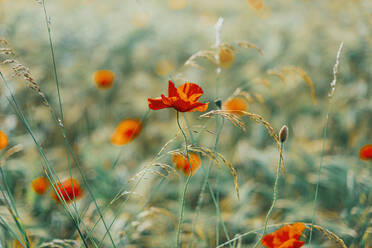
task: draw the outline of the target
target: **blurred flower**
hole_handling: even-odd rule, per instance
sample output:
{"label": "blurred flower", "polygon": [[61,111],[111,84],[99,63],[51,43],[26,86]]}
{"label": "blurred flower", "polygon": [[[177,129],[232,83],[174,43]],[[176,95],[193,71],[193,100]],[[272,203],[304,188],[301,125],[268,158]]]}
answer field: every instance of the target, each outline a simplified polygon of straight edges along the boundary
{"label": "blurred flower", "polygon": [[50,184],[47,178],[43,177],[38,177],[34,179],[31,184],[32,188],[35,192],[35,193],[40,195],[45,194],[48,189],[50,185]]}
{"label": "blurred flower", "polygon": [[299,241],[299,237],[300,238],[302,233],[306,226],[302,223],[295,223],[290,225],[286,225],[272,233],[264,236],[261,241],[262,245],[267,248],[298,248],[302,247],[305,243],[304,241]]}
{"label": "blurred flower", "polygon": [[133,24],[137,27],[139,28],[143,28],[143,27],[147,26],[148,22],[150,18],[148,14],[142,11],[143,12],[136,13],[133,15],[132,20]]}
{"label": "blurred flower", "polygon": [[234,53],[232,49],[231,48],[222,46],[222,47],[219,48],[218,55],[218,61],[220,66],[226,69],[232,66],[232,65],[234,61]]}
{"label": "blurred flower", "polygon": [[359,156],[361,160],[368,160],[372,161],[372,144],[369,144],[365,145],[360,149]]}
{"label": "blurred flower", "polygon": [[[186,156],[179,154],[173,154],[172,157],[172,161],[175,165],[176,169],[180,170],[181,171],[187,176],[189,176],[190,172],[190,165]],[[190,152],[189,154],[190,164],[191,162],[192,174],[194,175],[201,165],[201,160],[199,156],[197,154],[193,153]]]}
{"label": "blurred flower", "polygon": [[8,138],[4,132],[0,130],[0,150],[1,150],[8,146]]}
{"label": "blurred flower", "polygon": [[232,113],[240,116],[244,114],[240,111],[248,111],[248,106],[247,102],[243,99],[242,98],[234,97],[235,98],[231,98],[224,102],[222,108]]}
{"label": "blurred flower", "polygon": [[58,202],[61,202],[60,198],[67,202],[68,203],[74,200],[74,196],[76,200],[83,196],[83,191],[80,187],[80,186],[77,180],[75,179],[68,178],[60,183],[55,184],[54,186],[56,189],[58,193],[58,195],[53,191],[51,195],[53,199],[54,199]]}
{"label": "blurred flower", "polygon": [[[26,247],[26,245],[24,241],[22,240],[21,239],[22,245],[18,240],[14,239],[13,242],[13,248],[22,248]],[[29,246],[30,248],[34,247],[33,243],[31,242],[29,236],[28,238],[30,242],[30,246]]]}
{"label": "blurred flower", "polygon": [[168,97],[165,97],[162,93],[161,98],[149,98],[148,100],[149,108],[155,110],[166,108],[173,108],[180,112],[191,112],[198,111],[203,112],[207,110],[209,103],[201,103],[197,101],[203,93],[203,91],[197,84],[191,83],[185,83],[177,88],[175,88],[173,81],[169,81],[168,93]]}
{"label": "blurred flower", "polygon": [[172,62],[168,60],[162,59],[163,60],[158,60],[155,70],[156,74],[161,75],[159,76],[169,75],[170,73],[174,68],[174,66]]}
{"label": "blurred flower", "polygon": [[187,0],[169,0],[169,7],[174,10],[180,10],[185,8],[186,6]]}
{"label": "blurred flower", "polygon": [[118,146],[125,145],[130,142],[137,137],[140,133],[142,129],[142,124],[140,120],[138,119],[125,119],[127,120],[122,121],[117,127],[114,133],[111,138],[111,143]]}
{"label": "blurred flower", "polygon": [[107,89],[111,88],[114,82],[114,80],[115,76],[113,72],[109,70],[98,70],[93,74],[93,78],[97,88],[103,89]]}

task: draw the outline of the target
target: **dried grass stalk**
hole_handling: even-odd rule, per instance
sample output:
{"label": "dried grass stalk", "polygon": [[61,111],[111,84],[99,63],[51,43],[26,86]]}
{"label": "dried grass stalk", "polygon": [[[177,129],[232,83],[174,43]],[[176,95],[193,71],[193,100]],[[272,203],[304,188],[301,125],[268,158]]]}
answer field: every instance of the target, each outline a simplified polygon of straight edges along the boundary
{"label": "dried grass stalk", "polygon": [[[336,235],[336,234],[325,228],[317,225],[313,225],[313,227],[322,233],[325,237],[334,242],[339,246],[337,247],[347,248],[347,247],[342,239]],[[311,230],[311,224],[306,224],[307,229]]]}
{"label": "dried grass stalk", "polygon": [[302,77],[302,78],[307,84],[310,89],[311,96],[314,104],[317,104],[317,101],[315,93],[315,89],[313,85],[313,83],[311,79],[308,75],[302,68],[295,66],[287,66],[283,67],[283,72],[286,74],[292,72],[296,73]]}
{"label": "dried grass stalk", "polygon": [[[285,165],[281,147],[280,144],[279,139],[272,126],[261,116],[260,115],[244,111],[239,111],[242,115],[246,116],[258,123],[260,123],[264,125],[266,129],[269,134],[274,140],[277,145],[277,148],[279,152],[282,159],[282,169],[284,172],[285,166]],[[231,111],[223,110],[212,110],[212,111],[205,113],[199,117],[210,118],[214,115],[217,115],[225,117],[226,119],[230,121],[235,125],[239,127],[244,127],[241,129],[245,131],[244,124],[237,115],[233,114]]]}
{"label": "dried grass stalk", "polygon": [[217,166],[218,165],[220,164],[219,160],[221,160],[226,167],[228,167],[234,179],[234,185],[236,192],[238,200],[240,200],[239,187],[238,180],[238,176],[235,169],[232,164],[232,163],[227,160],[223,155],[217,152],[213,152],[213,151],[207,148],[198,146],[190,146],[187,148],[191,151],[200,153],[203,155],[216,162]]}
{"label": "dried grass stalk", "polygon": [[251,48],[255,49],[259,52],[261,56],[264,56],[264,54],[261,48],[258,47],[254,44],[247,41],[238,41],[237,44],[239,47],[244,48]]}

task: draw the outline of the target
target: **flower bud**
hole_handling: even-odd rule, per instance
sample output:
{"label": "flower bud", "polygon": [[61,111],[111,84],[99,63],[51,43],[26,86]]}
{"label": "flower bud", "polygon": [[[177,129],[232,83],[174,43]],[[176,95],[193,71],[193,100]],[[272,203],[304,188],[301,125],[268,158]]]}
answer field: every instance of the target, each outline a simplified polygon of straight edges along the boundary
{"label": "flower bud", "polygon": [[286,140],[288,136],[288,127],[285,125],[284,124],[280,130],[279,135],[279,139],[281,143],[284,143]]}

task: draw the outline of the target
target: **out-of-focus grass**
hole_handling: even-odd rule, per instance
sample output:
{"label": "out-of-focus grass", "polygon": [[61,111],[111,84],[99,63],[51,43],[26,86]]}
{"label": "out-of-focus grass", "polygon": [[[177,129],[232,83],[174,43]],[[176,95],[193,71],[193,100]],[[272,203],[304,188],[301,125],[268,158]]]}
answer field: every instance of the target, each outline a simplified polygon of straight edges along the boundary
{"label": "out-of-focus grass", "polygon": [[[188,1],[185,8],[178,10],[170,8],[167,1],[67,1],[46,1],[55,49],[67,135],[80,162],[87,179],[108,223],[118,215],[110,233],[120,247],[168,247],[174,245],[179,211],[178,200],[185,177],[171,175],[165,179],[154,173],[147,173],[134,190],[141,168],[148,166],[164,144],[178,133],[175,111],[167,110],[149,112],[140,135],[130,144],[120,148],[110,144],[110,138],[117,124],[125,118],[140,118],[148,111],[147,98],[165,93],[170,76],[178,86],[186,80],[200,84],[204,91],[202,100],[211,102],[210,109],[217,109],[213,103],[216,97],[226,100],[239,87],[253,98],[248,111],[262,115],[278,131],[284,123],[290,130],[284,153],[286,168],[279,181],[279,197],[269,223],[311,222],[312,210],[329,88],[336,54],[340,41],[344,42],[336,90],[331,109],[315,223],[332,231],[341,237],[348,247],[371,247],[371,163],[359,161],[358,148],[372,140],[371,126],[372,120],[371,84],[372,6],[368,0],[308,1],[266,1],[265,12],[253,10],[247,1]],[[272,200],[272,192],[278,155],[275,145],[263,126],[243,117],[247,127],[245,133],[225,120],[217,150],[233,164],[238,173],[241,199],[237,200],[231,173],[224,167],[211,166],[210,184],[215,188],[217,173],[220,208],[230,237],[262,227]],[[32,141],[6,100],[7,90],[0,82],[0,129],[8,134],[10,146],[21,145],[23,149],[7,159],[5,169],[9,185],[22,221],[28,234],[38,244],[56,239],[76,239],[76,229],[61,207],[47,195],[37,197],[29,185],[34,178],[43,174],[42,161]],[[21,63],[27,66],[55,110],[59,108],[42,8],[35,0],[0,1],[0,36],[6,39]],[[69,177],[64,141],[47,108],[23,80],[11,77],[11,68],[0,66],[33,130],[59,177]],[[254,49],[237,48],[232,67],[222,70],[216,83],[216,66],[201,58],[196,60],[205,70],[182,66],[190,56],[201,50],[210,50],[215,42],[214,24],[219,16],[223,17],[222,42],[232,44],[242,40],[251,42],[264,51],[262,56]],[[215,247],[215,207],[206,189],[195,229],[193,247]],[[192,178],[186,200],[184,231],[182,237],[186,246],[191,240],[192,221],[209,160],[204,157],[202,167]],[[215,121],[199,118],[197,113],[187,113],[195,143],[213,149],[216,129]],[[97,69],[110,69],[117,75],[113,88],[105,91],[97,90],[91,78]],[[76,203],[86,225],[91,228],[98,218],[94,205],[87,196]],[[303,69],[313,82],[317,103],[313,102],[308,86],[300,74],[285,72],[289,65]],[[170,150],[183,148],[183,140],[181,135],[165,149],[159,162],[171,164]],[[314,231],[312,247],[335,247],[320,232]],[[100,222],[91,234],[98,244],[106,231]],[[1,229],[0,240],[4,247],[10,246],[12,239],[6,229]],[[259,235],[250,235],[242,240],[242,247],[251,247]],[[1,201],[0,215],[12,225],[11,217]],[[116,203],[105,208],[116,195],[127,191]],[[270,74],[270,69],[286,75],[284,79]],[[78,170],[73,162],[72,175],[79,176]],[[227,241],[220,228],[220,243]],[[104,247],[113,246],[106,236]],[[119,153],[118,165],[111,168]],[[150,195],[152,200],[141,210]]]}

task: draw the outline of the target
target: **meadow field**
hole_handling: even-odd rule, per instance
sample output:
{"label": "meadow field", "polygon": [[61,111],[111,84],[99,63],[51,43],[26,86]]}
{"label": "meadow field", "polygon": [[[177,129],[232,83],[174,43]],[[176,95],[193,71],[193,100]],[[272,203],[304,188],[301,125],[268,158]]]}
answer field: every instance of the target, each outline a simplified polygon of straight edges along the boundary
{"label": "meadow field", "polygon": [[0,248],[73,247],[95,248],[108,247],[198,248],[202,247],[259,248],[314,248],[329,247],[372,248],[372,0],[126,0],[0,0]]}

